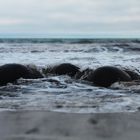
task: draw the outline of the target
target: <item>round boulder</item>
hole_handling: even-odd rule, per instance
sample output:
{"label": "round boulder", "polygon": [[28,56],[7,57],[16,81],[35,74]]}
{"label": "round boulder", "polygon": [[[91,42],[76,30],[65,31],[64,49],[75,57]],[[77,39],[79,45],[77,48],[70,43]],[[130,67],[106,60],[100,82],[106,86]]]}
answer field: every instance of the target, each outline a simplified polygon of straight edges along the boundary
{"label": "round boulder", "polygon": [[72,77],[78,72],[79,72],[79,70],[80,68],[72,64],[68,63],[64,63],[59,65],[46,69],[45,72],[45,74],[52,73],[50,74],[63,75],[68,75]]}
{"label": "round boulder", "polygon": [[130,76],[124,71],[118,68],[111,66],[102,66],[104,67],[100,67],[95,70],[91,75],[90,73],[90,77],[88,77],[89,79],[88,80],[94,83],[95,86],[106,87],[108,87],[112,84],[118,81],[130,81],[132,80]]}
{"label": "round boulder", "polygon": [[40,74],[42,73],[40,73],[35,70],[35,71],[32,69],[26,67],[26,66],[19,64],[7,64],[0,66],[0,85],[5,85],[10,82],[14,82],[18,79],[20,78],[31,79],[41,78],[44,77]]}

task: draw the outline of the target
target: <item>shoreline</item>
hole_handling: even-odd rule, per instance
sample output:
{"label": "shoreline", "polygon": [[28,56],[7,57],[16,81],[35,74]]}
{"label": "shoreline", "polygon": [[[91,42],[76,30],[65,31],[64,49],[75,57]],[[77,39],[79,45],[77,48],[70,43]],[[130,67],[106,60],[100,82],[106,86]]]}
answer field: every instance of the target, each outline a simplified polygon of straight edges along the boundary
{"label": "shoreline", "polygon": [[101,140],[105,139],[110,140],[135,140],[139,139],[140,135],[139,131],[140,127],[140,114],[139,112],[131,113],[103,113],[81,114],[69,113],[65,113],[46,111],[2,111],[4,112],[0,112],[0,136],[2,140],[17,140],[21,139],[26,140],[77,140]]}

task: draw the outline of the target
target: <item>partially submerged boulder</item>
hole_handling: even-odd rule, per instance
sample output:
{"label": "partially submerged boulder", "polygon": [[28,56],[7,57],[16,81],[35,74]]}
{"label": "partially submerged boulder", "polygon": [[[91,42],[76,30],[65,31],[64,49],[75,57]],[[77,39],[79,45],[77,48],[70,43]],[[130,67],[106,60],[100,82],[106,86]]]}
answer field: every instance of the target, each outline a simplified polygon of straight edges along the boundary
{"label": "partially submerged boulder", "polygon": [[42,74],[36,70],[30,69],[30,68],[20,64],[6,64],[1,66],[0,67],[0,85],[6,85],[8,83],[14,82],[18,79],[21,78],[30,79],[43,78]]}
{"label": "partially submerged boulder", "polygon": [[49,74],[62,75],[68,75],[72,77],[78,72],[79,72],[79,70],[80,68],[72,64],[68,63],[62,63],[64,64],[55,65],[57,66],[50,67],[45,70],[44,71],[44,72],[47,76],[48,72]]}
{"label": "partially submerged boulder", "polygon": [[140,80],[140,75],[134,71],[133,70],[125,69],[124,71],[129,74],[132,80]]}
{"label": "partially submerged boulder", "polygon": [[94,82],[92,83],[96,86],[104,87],[108,87],[112,84],[119,81],[130,81],[132,80],[129,74],[122,70],[116,67],[110,66],[102,66],[104,67],[100,67],[95,70],[92,74],[91,73],[89,77],[88,75],[88,80],[92,82]]}

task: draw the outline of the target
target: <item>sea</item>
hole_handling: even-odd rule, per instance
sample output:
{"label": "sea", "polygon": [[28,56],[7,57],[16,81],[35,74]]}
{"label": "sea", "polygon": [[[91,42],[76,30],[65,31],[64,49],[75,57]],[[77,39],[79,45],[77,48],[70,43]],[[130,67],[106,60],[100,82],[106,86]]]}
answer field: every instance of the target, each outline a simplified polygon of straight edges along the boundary
{"label": "sea", "polygon": [[[48,111],[62,112],[71,113],[103,113],[126,112],[135,112],[140,111],[140,82],[134,82],[130,83],[120,82],[115,83],[108,88],[98,87],[94,86],[87,82],[82,80],[77,80],[66,75],[56,76],[51,75],[41,79],[19,79],[16,84],[9,83],[5,86],[0,86],[0,111],[35,110]],[[4,39],[0,39],[0,65],[11,63],[17,63],[27,65],[32,65],[36,67],[40,70],[48,67],[53,66],[64,63],[70,63],[80,67],[81,71],[87,68],[95,69],[102,66],[114,66],[122,68],[127,68],[140,74],[140,39],[71,39],[47,39],[43,38],[39,39],[35,38],[27,39],[20,39],[16,38],[12,39],[6,39],[2,38]],[[57,82],[51,82],[53,81],[59,81]]]}

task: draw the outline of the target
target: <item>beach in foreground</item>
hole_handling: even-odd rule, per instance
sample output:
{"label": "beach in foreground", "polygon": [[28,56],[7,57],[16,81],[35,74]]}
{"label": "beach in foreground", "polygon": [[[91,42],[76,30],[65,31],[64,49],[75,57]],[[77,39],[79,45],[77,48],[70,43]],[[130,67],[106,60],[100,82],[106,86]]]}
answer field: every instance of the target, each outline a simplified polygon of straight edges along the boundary
{"label": "beach in foreground", "polygon": [[13,112],[7,111],[8,112],[4,111],[5,112],[0,112],[0,136],[1,140],[56,140],[100,140],[104,139],[111,140],[138,140],[140,136],[139,129],[140,131],[140,113],[108,113],[82,114],[62,113],[42,111],[17,111]]}

